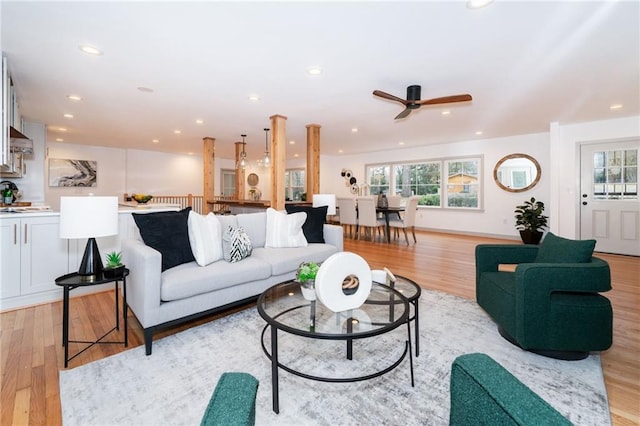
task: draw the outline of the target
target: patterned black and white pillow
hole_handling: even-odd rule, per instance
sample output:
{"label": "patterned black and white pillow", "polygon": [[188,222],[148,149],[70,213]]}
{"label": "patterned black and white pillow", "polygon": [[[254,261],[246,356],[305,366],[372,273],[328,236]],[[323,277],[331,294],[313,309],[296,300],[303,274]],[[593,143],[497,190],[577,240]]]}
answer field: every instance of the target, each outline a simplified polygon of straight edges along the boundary
{"label": "patterned black and white pillow", "polygon": [[236,227],[228,226],[223,235],[223,253],[225,261],[233,263],[237,262],[251,255],[252,251],[252,244],[248,235],[242,227]]}

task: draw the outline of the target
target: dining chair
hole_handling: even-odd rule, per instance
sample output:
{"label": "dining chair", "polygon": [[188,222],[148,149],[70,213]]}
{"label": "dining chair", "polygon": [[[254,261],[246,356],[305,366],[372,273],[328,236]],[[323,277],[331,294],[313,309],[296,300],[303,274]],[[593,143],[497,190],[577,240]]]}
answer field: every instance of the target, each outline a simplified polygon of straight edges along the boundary
{"label": "dining chair", "polygon": [[420,196],[413,196],[409,198],[406,206],[403,218],[401,219],[391,219],[389,222],[390,229],[394,229],[394,232],[396,232],[400,229],[402,229],[404,233],[405,239],[409,246],[409,242],[407,234],[407,229],[411,230],[414,241],[414,243],[417,243],[415,232],[415,219],[417,211],[417,207]]}
{"label": "dining chair", "polygon": [[357,197],[358,219],[358,237],[364,231],[366,236],[367,232],[371,234],[371,241],[375,241],[376,231],[383,229],[386,225],[384,219],[379,219],[376,212],[376,197],[369,196],[367,197]]}
{"label": "dining chair", "polygon": [[339,220],[340,225],[344,228],[348,228],[348,234],[350,238],[354,237],[353,229],[358,223],[357,219],[356,204],[356,199],[349,197],[337,197],[337,205],[339,213]]}
{"label": "dining chair", "polygon": [[388,203],[388,207],[393,208],[397,208],[401,207],[402,201],[402,196],[398,195],[388,195],[387,197]]}

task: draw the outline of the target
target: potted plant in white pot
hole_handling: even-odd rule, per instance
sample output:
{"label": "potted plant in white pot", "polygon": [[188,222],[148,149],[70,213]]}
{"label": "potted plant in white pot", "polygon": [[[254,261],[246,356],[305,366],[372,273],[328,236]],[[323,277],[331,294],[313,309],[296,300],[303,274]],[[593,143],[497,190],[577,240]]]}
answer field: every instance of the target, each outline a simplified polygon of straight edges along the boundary
{"label": "potted plant in white pot", "polygon": [[106,263],[103,269],[103,274],[105,278],[113,278],[122,276],[124,272],[125,267],[122,262],[121,253],[113,251],[106,254]]}
{"label": "potted plant in white pot", "polygon": [[547,221],[548,217],[542,214],[544,210],[544,203],[536,200],[533,196],[531,199],[524,202],[524,204],[516,206],[515,214],[516,224],[516,228],[519,230],[522,241],[526,244],[539,244],[543,235],[543,231],[547,226]]}
{"label": "potted plant in white pot", "polygon": [[296,275],[296,279],[300,284],[302,293],[304,298],[311,301],[316,300],[315,285],[315,280],[317,273],[319,269],[319,265],[315,262],[302,262],[298,268]]}

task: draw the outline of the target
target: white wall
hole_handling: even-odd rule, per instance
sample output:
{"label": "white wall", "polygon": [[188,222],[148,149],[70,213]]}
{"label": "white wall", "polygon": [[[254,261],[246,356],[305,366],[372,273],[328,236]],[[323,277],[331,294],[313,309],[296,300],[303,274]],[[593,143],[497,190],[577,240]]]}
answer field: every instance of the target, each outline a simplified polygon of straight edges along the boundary
{"label": "white wall", "polygon": [[[435,208],[421,208],[416,219],[416,226],[420,228],[468,233],[504,236],[518,238],[518,233],[514,226],[514,210],[515,206],[532,197],[547,204],[549,200],[549,134],[541,133],[493,139],[487,139],[428,146],[417,148],[395,149],[389,151],[350,156],[321,156],[321,193],[335,193],[339,196],[352,196],[341,174],[342,168],[351,170],[359,183],[365,183],[365,165],[370,164],[406,161],[418,161],[460,156],[483,156],[483,168],[482,172],[484,200],[482,211],[467,211],[455,209]],[[518,193],[510,193],[499,188],[493,181],[493,168],[502,157],[515,153],[525,153],[537,159],[541,166],[541,178],[536,187],[529,191]]]}

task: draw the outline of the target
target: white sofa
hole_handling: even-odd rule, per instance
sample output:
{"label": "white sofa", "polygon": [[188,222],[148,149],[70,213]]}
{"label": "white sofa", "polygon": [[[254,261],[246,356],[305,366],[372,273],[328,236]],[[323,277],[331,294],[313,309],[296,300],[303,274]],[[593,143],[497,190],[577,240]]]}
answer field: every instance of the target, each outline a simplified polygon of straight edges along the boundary
{"label": "white sofa", "polygon": [[224,230],[228,226],[241,226],[250,237],[253,248],[252,255],[238,262],[230,263],[224,260],[218,260],[206,266],[199,266],[195,261],[183,264],[161,271],[161,253],[146,245],[141,239],[127,239],[122,242],[122,254],[130,273],[127,279],[127,303],[143,327],[146,354],[150,355],[152,351],[152,339],[154,331],[172,326],[255,300],[266,289],[280,282],[293,279],[300,263],[304,261],[321,262],[333,254],[343,250],[343,232],[341,227],[325,224],[323,228],[325,243],[309,243],[306,247],[286,248],[265,247],[266,235],[266,212],[218,217]]}

